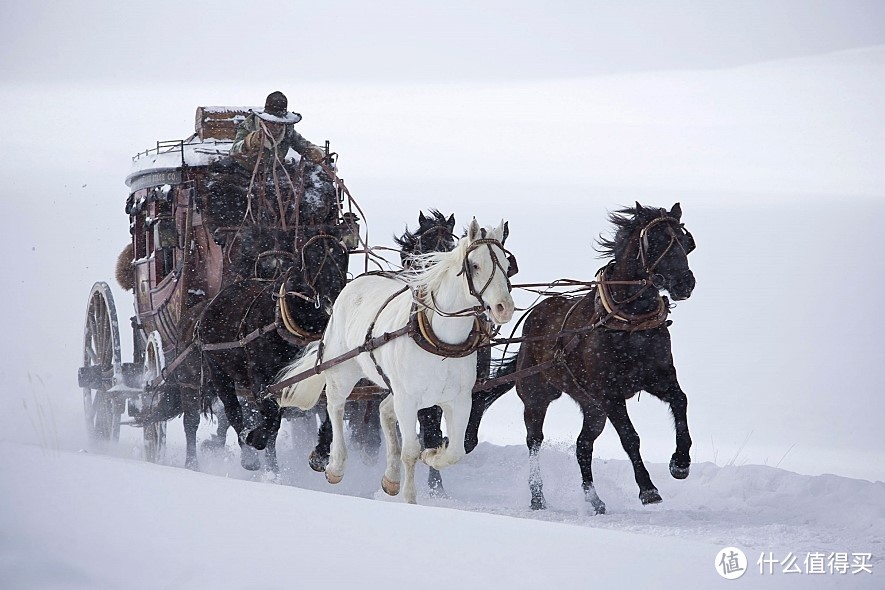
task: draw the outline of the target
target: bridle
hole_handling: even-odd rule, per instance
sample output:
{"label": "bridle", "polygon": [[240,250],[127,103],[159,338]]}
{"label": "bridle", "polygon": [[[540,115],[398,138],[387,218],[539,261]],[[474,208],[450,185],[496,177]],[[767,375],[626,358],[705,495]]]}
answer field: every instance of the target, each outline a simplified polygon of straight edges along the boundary
{"label": "bridle", "polygon": [[[305,253],[308,247],[322,240],[332,240],[336,245],[341,243],[336,237],[326,234],[320,234],[313,237],[302,246],[300,253],[300,269],[292,265],[284,275],[277,296],[283,298],[287,295],[295,296],[305,301],[313,303],[315,308],[319,309],[322,305],[319,291],[316,285],[323,269],[330,260],[341,275],[344,282],[346,282],[346,271],[341,269],[335,260],[331,258],[332,250],[328,247],[324,247],[324,256],[316,267],[316,271],[311,277]],[[300,272],[304,285],[312,292],[312,296],[296,291],[285,288],[292,276],[293,272]],[[287,254],[294,261],[295,255],[284,252],[273,251],[270,253],[281,254]]]}
{"label": "bridle", "polygon": [[[414,295],[412,329],[412,337],[419,346],[428,352],[447,357],[462,357],[473,353],[485,342],[496,336],[499,328],[487,320],[481,319],[487,308],[483,295],[490,285],[495,275],[499,270],[505,276],[508,292],[513,291],[510,279],[517,271],[516,258],[512,253],[505,249],[502,242],[496,239],[483,237],[475,240],[469,244],[465,251],[461,270],[458,275],[465,274],[469,292],[478,301],[478,305],[455,312],[447,312],[440,310],[431,292],[429,305],[425,302],[419,302],[423,297]],[[439,340],[433,332],[429,319],[425,314],[428,309],[444,317],[474,317],[474,324],[465,342],[457,345],[448,345]],[[488,247],[493,266],[490,276],[481,289],[477,290],[469,257],[470,253],[483,246]],[[494,250],[495,245],[505,253],[510,266],[506,270]]]}
{"label": "bridle", "polygon": [[[446,225],[438,225],[440,226],[429,227],[426,231],[415,236],[414,249],[415,253],[433,252],[452,251],[454,244],[454,236]],[[426,248],[423,245],[424,239],[430,236],[434,236],[436,240],[432,247]]]}
{"label": "bridle", "polygon": [[[675,245],[679,246],[686,256],[695,249],[695,243],[692,234],[684,229],[684,225],[677,219],[666,214],[666,210],[660,209],[660,216],[654,219],[641,229],[639,237],[639,251],[637,255],[647,276],[653,283],[658,275],[655,270],[659,264]],[[660,224],[665,224],[670,239],[664,251],[649,265],[649,230]],[[682,229],[685,233],[685,246],[682,242],[674,229],[674,225]]]}
{"label": "bridle", "polygon": [[[508,292],[512,292],[512,286],[510,278],[518,272],[518,268],[515,256],[503,246],[501,241],[491,238],[478,238],[469,244],[465,251],[461,269],[457,276],[465,275],[470,295],[476,299],[479,304],[458,311],[448,312],[439,308],[432,294],[430,294],[430,302],[426,301],[426,297],[419,293],[414,294],[416,298],[424,308],[429,309],[444,317],[465,317],[472,316],[479,318],[486,311],[487,305],[483,299],[483,295],[490,285],[495,275],[499,270],[505,276]],[[475,283],[471,265],[469,259],[469,254],[484,245],[488,247],[493,266],[492,272],[481,289],[477,289]],[[509,268],[505,270],[494,250],[494,245],[506,253],[506,258],[509,264]]]}
{"label": "bridle", "polygon": [[[308,240],[301,249],[301,264],[302,274],[305,284],[313,291],[314,297],[314,303],[317,308],[321,305],[320,300],[320,294],[316,287],[320,274],[331,256],[332,250],[328,247],[324,247],[324,256],[317,267],[313,276],[309,276],[309,271],[307,262],[305,255],[308,247],[321,240],[331,240],[336,244],[340,245],[340,241],[336,237],[326,234],[319,234]],[[336,261],[332,259],[332,262],[341,275],[346,283],[346,266],[344,271],[339,267]]]}
{"label": "bridle", "polygon": [[[666,278],[654,271],[667,254],[677,245],[687,255],[696,248],[693,237],[678,219],[667,214],[666,210],[661,209],[659,216],[644,226],[640,231],[637,257],[641,263],[645,278],[630,280],[609,280],[605,278],[608,271],[614,261],[602,268],[596,278],[598,301],[607,314],[606,326],[613,329],[634,331],[658,326],[665,320],[668,310],[668,303],[658,295],[659,303],[657,309],[647,313],[631,314],[623,311],[623,306],[639,299],[651,286],[658,290],[663,288]],[[670,239],[662,253],[649,264],[649,233],[652,229],[664,223]],[[626,300],[616,301],[611,291],[612,285],[634,285],[642,287]],[[678,227],[685,232],[685,245],[673,227]],[[617,326],[611,324],[609,320]]]}
{"label": "bridle", "polygon": [[[515,256],[504,247],[502,242],[496,239],[483,237],[477,239],[470,243],[465,252],[461,273],[465,274],[468,286],[469,293],[479,301],[480,313],[485,311],[486,305],[482,297],[484,293],[491,283],[499,269],[505,277],[508,292],[512,291],[511,277],[519,271]],[[493,265],[493,269],[484,285],[478,291],[475,284],[471,265],[469,261],[469,254],[483,245],[487,245]],[[494,250],[495,245],[504,252],[509,265],[507,269],[504,268]]]}

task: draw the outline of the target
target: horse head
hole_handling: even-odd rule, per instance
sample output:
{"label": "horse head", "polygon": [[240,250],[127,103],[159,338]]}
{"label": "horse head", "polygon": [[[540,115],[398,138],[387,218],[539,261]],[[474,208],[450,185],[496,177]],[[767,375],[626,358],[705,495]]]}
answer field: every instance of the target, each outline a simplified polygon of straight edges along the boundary
{"label": "horse head", "polygon": [[511,320],[514,310],[514,303],[510,292],[512,288],[509,279],[512,275],[511,266],[514,260],[504,248],[503,244],[509,232],[508,224],[502,220],[497,229],[481,228],[475,217],[469,226],[465,237],[466,243],[463,265],[463,273],[465,277],[465,285],[470,295],[478,300],[493,322],[500,325]]}
{"label": "horse head", "polygon": [[347,282],[348,256],[347,250],[340,240],[334,236],[321,233],[310,238],[301,249],[300,278],[308,296],[313,299],[315,308],[322,310],[326,317],[330,316],[333,303]]}
{"label": "horse head", "polygon": [[[689,267],[688,254],[696,248],[693,236],[686,230],[681,222],[682,213],[680,204],[676,202],[668,213],[663,209],[653,210],[651,221],[646,222],[640,232],[639,254],[645,270],[658,288],[668,291],[674,300],[685,300],[691,295],[696,283],[693,273]],[[637,212],[642,206],[636,202]]]}
{"label": "horse head", "polygon": [[667,291],[674,300],[685,300],[691,295],[696,283],[688,262],[688,254],[695,249],[694,239],[681,222],[682,209],[678,202],[668,211],[664,208],[644,207],[636,201],[635,207],[622,209],[611,214],[609,218],[617,229],[613,240],[599,238],[602,254],[608,255],[630,267],[632,275],[649,279],[660,290]]}
{"label": "horse head", "polygon": [[454,213],[447,218],[437,210],[432,209],[427,217],[423,212],[419,212],[419,228],[414,232],[410,232],[407,226],[402,236],[394,238],[395,243],[401,247],[401,262],[404,267],[408,266],[410,257],[431,252],[447,252],[453,250],[455,246],[455,237],[453,233],[455,222]]}

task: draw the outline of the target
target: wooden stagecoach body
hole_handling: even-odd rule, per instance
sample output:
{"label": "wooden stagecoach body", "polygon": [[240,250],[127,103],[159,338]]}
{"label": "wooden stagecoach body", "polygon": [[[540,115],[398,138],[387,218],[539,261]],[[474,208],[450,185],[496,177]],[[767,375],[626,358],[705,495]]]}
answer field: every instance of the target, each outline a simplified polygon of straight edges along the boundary
{"label": "wooden stagecoach body", "polygon": [[[120,356],[119,331],[113,299],[106,282],[96,283],[90,294],[84,336],[84,361],[77,378],[83,391],[87,430],[96,439],[116,439],[119,434],[120,418],[128,407],[131,424],[148,428],[139,417],[143,408],[156,402],[145,398],[154,395],[146,385],[163,374],[164,369],[187,355],[189,342],[181,342],[181,322],[187,311],[217,295],[227,285],[244,277],[232,269],[229,250],[242,227],[218,227],[207,223],[207,181],[212,173],[211,164],[229,156],[238,123],[244,120],[250,109],[243,107],[199,107],[196,113],[195,132],[186,140],[158,141],[155,147],[133,156],[133,169],[125,180],[130,192],[126,202],[132,240],[132,270],[135,314],[132,319],[134,357],[132,363],[122,363]],[[337,211],[331,226],[313,226],[299,233],[297,248],[302,247],[308,236],[323,232],[354,244],[359,238],[358,216],[345,209],[346,190],[338,177],[332,174]],[[325,164],[333,166],[329,156]]]}

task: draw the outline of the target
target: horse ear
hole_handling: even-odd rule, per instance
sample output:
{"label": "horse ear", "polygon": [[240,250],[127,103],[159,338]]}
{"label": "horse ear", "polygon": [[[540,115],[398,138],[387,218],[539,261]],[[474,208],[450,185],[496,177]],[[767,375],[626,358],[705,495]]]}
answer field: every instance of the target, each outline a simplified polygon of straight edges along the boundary
{"label": "horse ear", "polygon": [[451,233],[454,229],[455,225],[455,218],[454,214],[451,214],[446,222],[446,224],[449,228]]}
{"label": "horse ear", "polygon": [[643,207],[641,205],[637,200],[635,203],[635,210],[636,214],[638,214],[642,211]]}
{"label": "horse ear", "polygon": [[468,242],[472,242],[480,237],[481,230],[480,226],[475,217],[474,216],[468,229]]}
{"label": "horse ear", "polygon": [[681,207],[679,201],[673,205],[670,211],[670,216],[678,220],[680,220],[682,213]]}
{"label": "horse ear", "polygon": [[419,227],[425,227],[428,221],[426,217],[424,216],[423,211],[419,211]]}
{"label": "horse ear", "polygon": [[503,241],[505,234],[505,224],[506,222],[502,219],[499,224],[492,232],[492,238],[501,241],[503,245]]}
{"label": "horse ear", "polygon": [[506,240],[509,235],[509,226],[507,221],[503,221],[503,226],[502,237],[501,241],[502,245],[506,242]]}

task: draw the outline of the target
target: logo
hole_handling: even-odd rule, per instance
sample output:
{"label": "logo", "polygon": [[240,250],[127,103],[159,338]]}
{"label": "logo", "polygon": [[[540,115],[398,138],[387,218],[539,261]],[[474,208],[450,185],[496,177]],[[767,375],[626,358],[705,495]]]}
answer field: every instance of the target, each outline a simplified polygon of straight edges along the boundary
{"label": "logo", "polygon": [[748,565],[747,559],[743,551],[735,547],[726,547],[718,552],[715,558],[714,565],[718,574],[722,577],[730,580],[739,578],[747,571]]}

